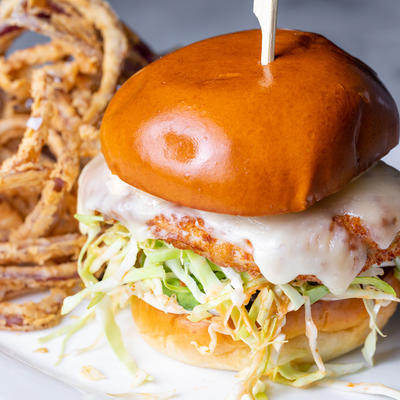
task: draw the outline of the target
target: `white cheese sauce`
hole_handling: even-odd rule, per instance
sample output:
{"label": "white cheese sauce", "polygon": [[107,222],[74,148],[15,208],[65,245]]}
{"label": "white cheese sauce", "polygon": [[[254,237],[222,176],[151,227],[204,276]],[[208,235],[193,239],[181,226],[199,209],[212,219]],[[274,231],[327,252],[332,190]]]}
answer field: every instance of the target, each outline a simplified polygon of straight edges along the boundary
{"label": "white cheese sauce", "polygon": [[274,284],[286,284],[300,275],[314,275],[329,288],[332,293],[339,294],[345,291],[353,279],[360,273],[367,259],[367,247],[359,240],[350,239],[347,230],[333,222],[332,218],[337,215],[350,215],[360,218],[363,226],[382,250],[388,247],[400,229],[400,172],[382,162],[378,163],[339,192],[321,201],[303,212],[274,216],[246,217],[212,213],[180,206],[148,194],[129,185],[111,173],[102,155],[99,155],[85,167],[79,180],[78,213],[89,214],[97,211],[124,224],[140,241],[153,237],[147,223],[158,215],[181,217],[187,216],[202,219],[208,232],[215,238],[235,244],[252,254],[255,262],[266,279]]}

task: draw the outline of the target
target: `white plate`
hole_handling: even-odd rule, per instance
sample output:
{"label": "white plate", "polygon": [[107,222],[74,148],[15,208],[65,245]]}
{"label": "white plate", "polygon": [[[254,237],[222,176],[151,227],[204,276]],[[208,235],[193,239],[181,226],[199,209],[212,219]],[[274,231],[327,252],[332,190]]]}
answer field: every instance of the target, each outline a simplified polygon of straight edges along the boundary
{"label": "white plate", "polygon": [[[95,321],[72,338],[67,348],[67,356],[59,365],[55,365],[60,350],[60,339],[44,345],[49,349],[49,353],[39,353],[34,350],[42,346],[37,340],[48,332],[20,333],[0,332],[0,400],[43,399],[69,400],[83,398],[109,398],[106,393],[114,394],[140,392],[164,393],[175,391],[177,399],[203,400],[224,399],[235,383],[234,374],[230,372],[202,369],[177,362],[158,353],[148,346],[138,335],[128,310],[119,315],[118,320],[126,339],[126,344],[141,368],[150,373],[155,379],[154,383],[148,383],[136,389],[132,387],[129,376],[103,341],[94,350],[76,355],[76,350],[94,343],[100,331]],[[400,389],[400,382],[398,376],[400,349],[400,318],[397,313],[385,330],[388,337],[379,341],[376,358],[376,366],[346,378],[354,382],[364,382],[379,383]],[[288,400],[293,399],[299,400],[322,399],[326,400],[349,399],[364,399],[368,396],[338,392],[325,388],[316,388],[305,390],[295,389],[279,386],[273,386],[270,391],[272,399]],[[80,373],[82,366],[93,366],[103,373],[106,379],[94,382],[87,379]],[[400,149],[396,149],[386,160],[400,168]],[[361,360],[360,352],[356,351],[338,361]]]}
{"label": "white plate", "polygon": [[[224,371],[210,370],[189,366],[170,359],[156,352],[143,341],[137,333],[128,309],[119,315],[118,321],[123,330],[129,350],[134,356],[141,368],[152,374],[155,379],[154,383],[148,383],[136,389],[130,384],[130,376],[119,363],[104,341],[94,350],[78,355],[73,351],[94,343],[100,330],[95,322],[82,330],[72,339],[67,348],[67,356],[59,365],[55,365],[60,349],[60,339],[45,345],[49,350],[47,354],[35,352],[36,348],[43,347],[36,340],[46,332],[38,332],[23,334],[8,332],[0,332],[0,374],[1,378],[0,391],[0,398],[5,400],[38,399],[48,400],[52,399],[63,400],[97,398],[106,398],[106,392],[111,394],[141,392],[164,393],[175,391],[177,399],[203,400],[224,399],[235,383],[234,373]],[[384,331],[389,337],[380,340],[376,356],[376,367],[345,378],[353,382],[370,382],[381,383],[400,389],[398,378],[398,359],[400,355],[400,318],[397,314]],[[271,398],[282,400],[299,400],[322,399],[326,400],[349,399],[365,399],[365,396],[343,393],[324,388],[315,388],[307,390],[296,389],[275,385],[271,391]],[[81,374],[81,367],[91,365],[100,371],[108,378],[100,381],[90,381]],[[361,361],[360,351],[356,351],[339,361]]]}

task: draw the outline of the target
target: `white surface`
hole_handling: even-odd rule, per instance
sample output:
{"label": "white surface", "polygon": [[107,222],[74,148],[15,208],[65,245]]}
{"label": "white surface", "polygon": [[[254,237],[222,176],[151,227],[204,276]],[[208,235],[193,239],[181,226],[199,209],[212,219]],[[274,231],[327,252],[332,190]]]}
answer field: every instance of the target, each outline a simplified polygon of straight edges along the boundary
{"label": "white surface", "polygon": [[[83,354],[74,354],[74,350],[89,345],[95,341],[99,331],[95,321],[79,333],[71,341],[67,349],[68,356],[58,366],[54,366],[59,353],[60,339],[48,344],[49,353],[45,354],[33,351],[41,346],[36,340],[45,333],[41,332],[25,334],[19,334],[4,332],[0,333],[0,369],[1,375],[0,398],[9,400],[20,399],[33,399],[40,398],[44,400],[57,398],[57,400],[74,399],[109,398],[106,394],[143,392],[162,393],[175,391],[177,399],[201,400],[208,399],[224,399],[235,382],[234,373],[222,371],[201,369],[183,364],[170,359],[154,351],[137,334],[128,310],[121,313],[118,320],[124,331],[127,344],[141,368],[152,374],[155,379],[154,383],[147,383],[135,389],[130,384],[130,377],[116,359],[103,340],[97,349]],[[400,389],[398,378],[398,363],[397,359],[400,355],[400,320],[398,314],[385,330],[389,337],[380,341],[376,357],[377,365],[373,368],[347,378],[353,382],[369,382],[382,383]],[[323,388],[315,388],[307,390],[299,390],[275,385],[270,392],[272,399],[287,400],[300,400],[321,399],[322,395],[325,400],[348,399],[366,399],[367,396],[342,393]],[[85,365],[94,366],[108,378],[100,381],[91,381],[81,375],[80,370]],[[342,360],[361,360],[359,350]],[[25,366],[16,359],[34,366],[37,370]],[[58,381],[65,382],[78,389],[75,390]],[[36,370],[43,372],[53,377],[46,377]],[[131,397],[135,399],[142,397]]]}

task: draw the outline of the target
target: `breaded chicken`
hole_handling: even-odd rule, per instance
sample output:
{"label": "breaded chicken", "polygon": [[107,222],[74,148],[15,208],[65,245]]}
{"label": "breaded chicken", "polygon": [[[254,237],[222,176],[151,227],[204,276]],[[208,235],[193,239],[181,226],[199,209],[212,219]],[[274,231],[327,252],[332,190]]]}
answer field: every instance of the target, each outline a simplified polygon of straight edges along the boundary
{"label": "breaded chicken", "polygon": [[[235,244],[215,238],[206,230],[204,221],[200,218],[186,217],[180,219],[173,217],[167,218],[161,214],[147,223],[154,236],[154,238],[164,240],[176,247],[182,249],[190,249],[220,266],[234,268],[237,272],[247,271],[254,276],[260,274],[259,268],[258,268],[251,253],[251,243],[248,241],[248,250],[245,250]],[[391,245],[386,249],[380,249],[376,243],[372,240],[367,229],[363,227],[360,218],[347,215],[343,216],[337,216],[332,220],[332,224],[338,224],[344,227],[349,233],[349,246],[352,246],[352,238],[363,241],[368,249],[368,253],[367,260],[364,266],[363,271],[375,264],[379,264],[392,261],[398,256],[400,256],[400,234],[397,234]],[[320,282],[314,275],[302,275],[297,278],[304,280]],[[389,221],[386,223],[394,223],[397,221]]]}

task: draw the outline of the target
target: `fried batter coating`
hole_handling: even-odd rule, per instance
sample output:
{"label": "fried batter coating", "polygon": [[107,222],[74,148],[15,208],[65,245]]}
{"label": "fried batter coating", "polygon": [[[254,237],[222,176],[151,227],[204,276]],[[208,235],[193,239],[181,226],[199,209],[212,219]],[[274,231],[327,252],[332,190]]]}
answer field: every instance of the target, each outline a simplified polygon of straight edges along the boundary
{"label": "fried batter coating", "polygon": [[80,281],[76,270],[76,266],[74,262],[42,266],[28,266],[24,267],[18,266],[14,266],[0,267],[0,300],[6,300],[16,296],[15,294],[35,292],[56,287],[67,288],[72,288]]}
{"label": "fried batter coating", "polygon": [[[239,272],[247,271],[253,275],[260,274],[259,268],[255,263],[251,251],[251,243],[249,242],[247,251],[231,243],[214,238],[206,231],[204,221],[199,218],[187,217],[180,219],[173,217],[169,219],[162,215],[147,222],[156,239],[162,239],[176,247],[182,249],[190,249],[199,254],[207,258],[219,266],[231,267]],[[387,249],[380,249],[376,243],[372,240],[368,232],[363,226],[359,218],[348,215],[344,216],[338,216],[333,219],[333,223],[337,223],[345,227],[348,232],[350,237],[349,246],[351,245],[351,237],[360,238],[368,246],[368,256],[363,271],[375,264],[379,265],[384,262],[392,262],[396,257],[400,256],[400,232]],[[298,279],[309,281],[320,282],[314,275],[300,275]]]}
{"label": "fried batter coating", "polygon": [[71,288],[55,288],[51,290],[51,294],[38,303],[30,302],[19,304],[8,302],[0,302],[0,329],[18,331],[31,331],[41,329],[45,329],[58,324],[61,318],[60,311],[65,297],[72,293]]}

